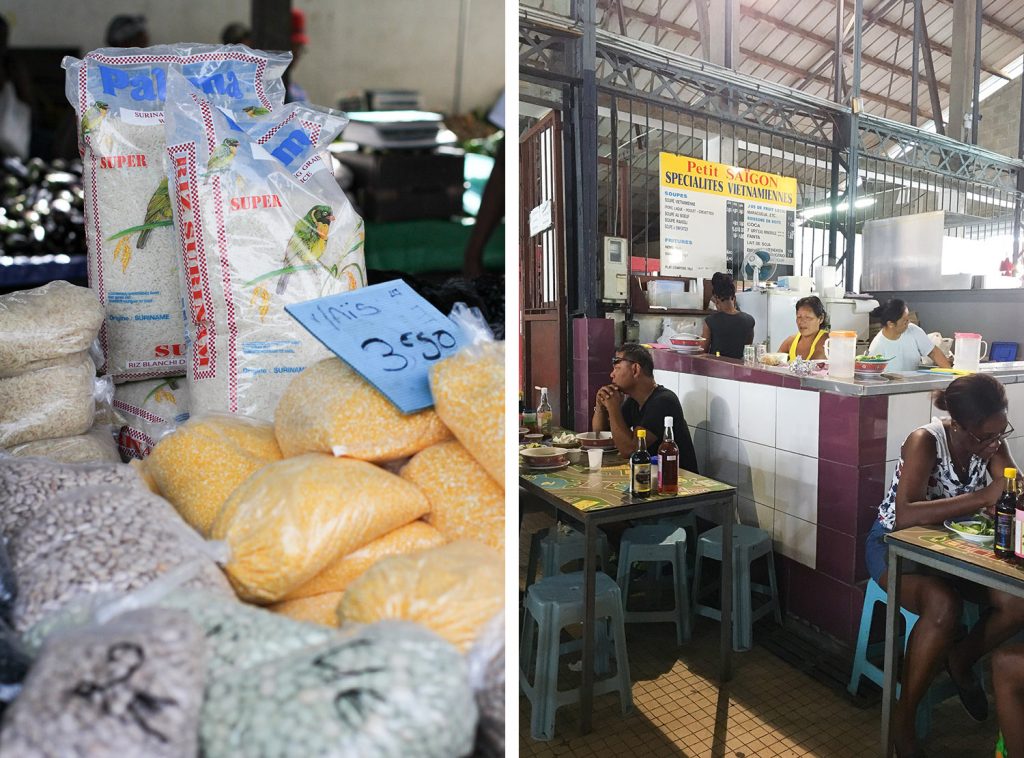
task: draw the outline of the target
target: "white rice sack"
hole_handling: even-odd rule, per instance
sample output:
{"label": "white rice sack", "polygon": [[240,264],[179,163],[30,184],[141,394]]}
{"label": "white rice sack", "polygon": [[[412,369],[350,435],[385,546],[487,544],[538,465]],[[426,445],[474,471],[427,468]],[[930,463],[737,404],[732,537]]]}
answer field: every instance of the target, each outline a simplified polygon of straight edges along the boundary
{"label": "white rice sack", "polygon": [[65,57],[66,95],[78,114],[80,151],[82,155],[89,284],[96,292],[107,316],[99,336],[104,358],[101,370],[118,382],[182,374],[185,367],[184,327],[167,182],[163,161],[166,144],[163,125],[167,72],[173,66],[201,85],[217,104],[231,104],[240,111],[246,107],[274,108],[283,101],[284,88],[280,78],[291,54],[270,54],[240,46],[167,45],[141,49],[102,49],[91,52],[82,60]]}
{"label": "white rice sack", "polygon": [[182,376],[161,379],[125,383],[115,387],[113,406],[124,422],[118,429],[117,444],[122,460],[145,459],[162,436],[188,420],[190,416],[187,383]]}
{"label": "white rice sack", "polygon": [[97,392],[102,393],[107,383],[96,379],[96,368],[88,354],[80,354],[73,362],[51,366],[0,380],[0,447],[8,447],[29,441],[82,434],[93,425]]}
{"label": "white rice sack", "polygon": [[80,435],[39,440],[16,445],[6,449],[7,453],[17,457],[41,457],[64,463],[80,463],[93,462],[120,463],[121,460],[110,425],[94,425],[89,431]]}
{"label": "white rice sack", "polygon": [[293,103],[252,121],[235,112],[233,120],[200,96],[189,82],[171,70],[168,81],[167,134],[173,211],[178,237],[187,327],[187,373],[192,414],[228,411],[272,422],[276,404],[294,375],[332,354],[283,309],[286,305],[364,287],[363,225],[334,179],[323,151],[347,122],[339,112]]}
{"label": "white rice sack", "polygon": [[233,758],[237,756],[295,756],[401,758],[450,758],[471,754],[477,723],[477,708],[468,680],[466,663],[454,647],[422,627],[402,622],[387,621],[334,632],[338,639],[209,682],[201,720],[202,752],[208,758]]}
{"label": "white rice sack", "polygon": [[97,335],[103,320],[103,309],[93,291],[64,281],[54,281],[34,289],[14,292],[0,296],[0,377],[7,377],[59,363],[63,359],[87,350]]}
{"label": "white rice sack", "polygon": [[198,732],[204,685],[204,642],[202,630],[184,612],[156,607],[126,612],[105,623],[63,630],[47,639],[24,684],[23,691],[3,715],[3,754],[31,758],[38,756],[137,756],[179,758],[198,755]]}

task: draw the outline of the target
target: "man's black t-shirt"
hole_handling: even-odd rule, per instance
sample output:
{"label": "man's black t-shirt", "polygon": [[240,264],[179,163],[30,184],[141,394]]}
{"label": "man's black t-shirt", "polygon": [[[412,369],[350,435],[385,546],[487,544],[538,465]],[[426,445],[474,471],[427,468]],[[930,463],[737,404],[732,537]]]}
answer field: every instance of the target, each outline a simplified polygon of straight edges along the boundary
{"label": "man's black t-shirt", "polygon": [[672,416],[674,437],[680,453],[679,467],[698,474],[696,456],[689,430],[678,398],[671,390],[658,385],[640,408],[634,398],[628,397],[621,406],[622,414],[626,425],[632,429],[642,425],[647,431],[647,448],[651,455],[656,454],[664,433],[664,420],[666,416]]}

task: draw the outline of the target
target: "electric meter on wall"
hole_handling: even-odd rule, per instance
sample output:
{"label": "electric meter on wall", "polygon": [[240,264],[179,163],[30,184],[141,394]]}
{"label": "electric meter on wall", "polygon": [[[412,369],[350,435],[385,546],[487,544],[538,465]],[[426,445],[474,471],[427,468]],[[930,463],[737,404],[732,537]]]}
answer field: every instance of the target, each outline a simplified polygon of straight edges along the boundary
{"label": "electric meter on wall", "polygon": [[628,241],[624,238],[605,236],[603,246],[602,267],[603,271],[601,296],[603,300],[625,302],[628,284],[629,262],[629,256]]}

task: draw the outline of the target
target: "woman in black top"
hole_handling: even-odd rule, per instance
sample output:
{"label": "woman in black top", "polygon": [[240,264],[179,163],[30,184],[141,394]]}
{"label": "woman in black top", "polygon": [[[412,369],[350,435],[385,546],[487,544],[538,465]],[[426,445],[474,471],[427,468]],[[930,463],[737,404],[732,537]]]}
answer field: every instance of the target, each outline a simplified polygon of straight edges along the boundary
{"label": "woman in black top", "polygon": [[744,346],[753,343],[755,321],[751,315],[739,311],[736,304],[735,296],[736,290],[731,274],[717,273],[712,277],[712,300],[718,308],[716,312],[706,317],[702,331],[706,354],[738,359],[742,359]]}

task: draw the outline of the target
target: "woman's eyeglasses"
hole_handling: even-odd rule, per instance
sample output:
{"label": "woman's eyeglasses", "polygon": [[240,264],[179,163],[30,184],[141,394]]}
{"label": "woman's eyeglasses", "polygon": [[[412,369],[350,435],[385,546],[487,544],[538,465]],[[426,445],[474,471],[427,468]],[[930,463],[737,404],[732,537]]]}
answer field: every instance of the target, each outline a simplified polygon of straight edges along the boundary
{"label": "woman's eyeglasses", "polygon": [[1014,431],[1012,424],[1008,424],[1006,429],[1001,433],[983,438],[978,437],[964,427],[962,427],[967,434],[981,447],[987,447],[993,444],[1000,443],[1011,437]]}

